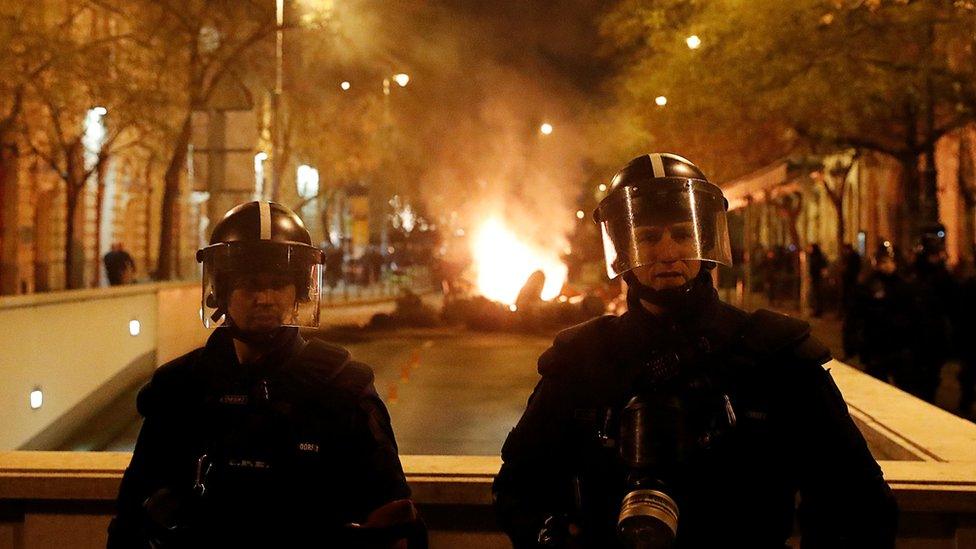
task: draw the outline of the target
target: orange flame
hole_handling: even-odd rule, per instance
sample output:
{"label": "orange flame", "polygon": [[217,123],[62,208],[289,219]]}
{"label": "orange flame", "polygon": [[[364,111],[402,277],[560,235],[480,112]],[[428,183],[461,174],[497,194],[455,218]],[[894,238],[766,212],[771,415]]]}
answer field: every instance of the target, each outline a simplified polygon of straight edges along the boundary
{"label": "orange flame", "polygon": [[542,298],[548,301],[558,296],[567,278],[567,268],[554,251],[532,246],[522,241],[496,218],[490,218],[479,227],[472,242],[472,252],[477,278],[476,282],[479,292],[486,298],[506,304],[513,305],[522,287],[533,272],[541,269],[546,277]]}

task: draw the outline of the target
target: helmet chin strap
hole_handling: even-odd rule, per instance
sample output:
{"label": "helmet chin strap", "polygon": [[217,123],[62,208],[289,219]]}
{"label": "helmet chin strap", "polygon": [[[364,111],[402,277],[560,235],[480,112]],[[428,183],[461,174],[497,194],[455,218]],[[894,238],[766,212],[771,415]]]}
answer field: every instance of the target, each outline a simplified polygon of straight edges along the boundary
{"label": "helmet chin strap", "polygon": [[250,345],[258,347],[265,347],[272,346],[281,335],[287,332],[288,326],[282,326],[268,331],[258,332],[241,330],[228,316],[228,321],[224,326],[232,337]]}
{"label": "helmet chin strap", "polygon": [[623,276],[628,285],[628,306],[640,306],[639,301],[644,300],[661,307],[671,314],[685,316],[694,313],[694,305],[700,302],[702,298],[707,297],[712,292],[712,282],[711,271],[714,264],[707,262],[703,262],[702,267],[695,278],[677,287],[658,290],[645,285],[640,282],[632,271],[625,272]]}

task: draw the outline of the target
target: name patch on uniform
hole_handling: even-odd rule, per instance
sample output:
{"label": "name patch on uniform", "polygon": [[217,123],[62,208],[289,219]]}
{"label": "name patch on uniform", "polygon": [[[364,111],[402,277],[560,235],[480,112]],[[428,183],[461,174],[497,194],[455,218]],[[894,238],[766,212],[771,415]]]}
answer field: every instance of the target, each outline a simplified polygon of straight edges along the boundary
{"label": "name patch on uniform", "polygon": [[222,395],[219,401],[221,404],[234,405],[246,405],[248,402],[248,396],[246,395],[230,394]]}
{"label": "name patch on uniform", "polygon": [[228,465],[235,468],[258,469],[270,469],[271,466],[269,462],[259,460],[239,459],[228,459]]}
{"label": "name patch on uniform", "polygon": [[298,448],[300,451],[317,453],[321,450],[318,444],[310,442],[304,442],[298,444]]}

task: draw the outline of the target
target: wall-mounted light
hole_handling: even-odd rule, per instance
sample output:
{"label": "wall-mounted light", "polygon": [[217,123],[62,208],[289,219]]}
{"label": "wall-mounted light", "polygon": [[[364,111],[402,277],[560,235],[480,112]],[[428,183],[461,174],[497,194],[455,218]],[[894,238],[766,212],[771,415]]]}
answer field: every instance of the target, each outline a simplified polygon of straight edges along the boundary
{"label": "wall-mounted light", "polygon": [[43,393],[40,387],[36,387],[31,390],[29,397],[30,407],[35,410],[41,408],[43,401]]}
{"label": "wall-mounted light", "polygon": [[141,323],[137,320],[134,319],[129,321],[129,331],[130,335],[134,336],[138,336],[141,331]]}

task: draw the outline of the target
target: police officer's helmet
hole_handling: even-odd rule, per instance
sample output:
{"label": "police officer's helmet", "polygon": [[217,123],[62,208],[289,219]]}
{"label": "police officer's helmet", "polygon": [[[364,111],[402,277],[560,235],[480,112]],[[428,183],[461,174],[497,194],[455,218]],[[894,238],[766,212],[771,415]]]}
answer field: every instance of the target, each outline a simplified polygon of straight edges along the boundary
{"label": "police officer's helmet", "polygon": [[[613,177],[605,197],[594,211],[594,219],[601,227],[608,275],[613,278],[640,266],[662,261],[695,260],[731,266],[731,254],[726,215],[728,204],[720,188],[710,182],[696,165],[681,156],[668,153],[653,153],[634,158]],[[671,239],[667,245],[661,243],[665,237]]]}
{"label": "police officer's helmet", "polygon": [[288,208],[278,203],[263,201],[254,201],[235,206],[214,226],[209,245],[197,251],[197,261],[203,264],[201,316],[206,327],[221,325],[228,321],[226,307],[234,279],[240,275],[262,273],[285,274],[295,282],[296,298],[293,314],[282,323],[288,326],[318,326],[322,267],[325,253],[311,244],[311,237],[300,218]]}

